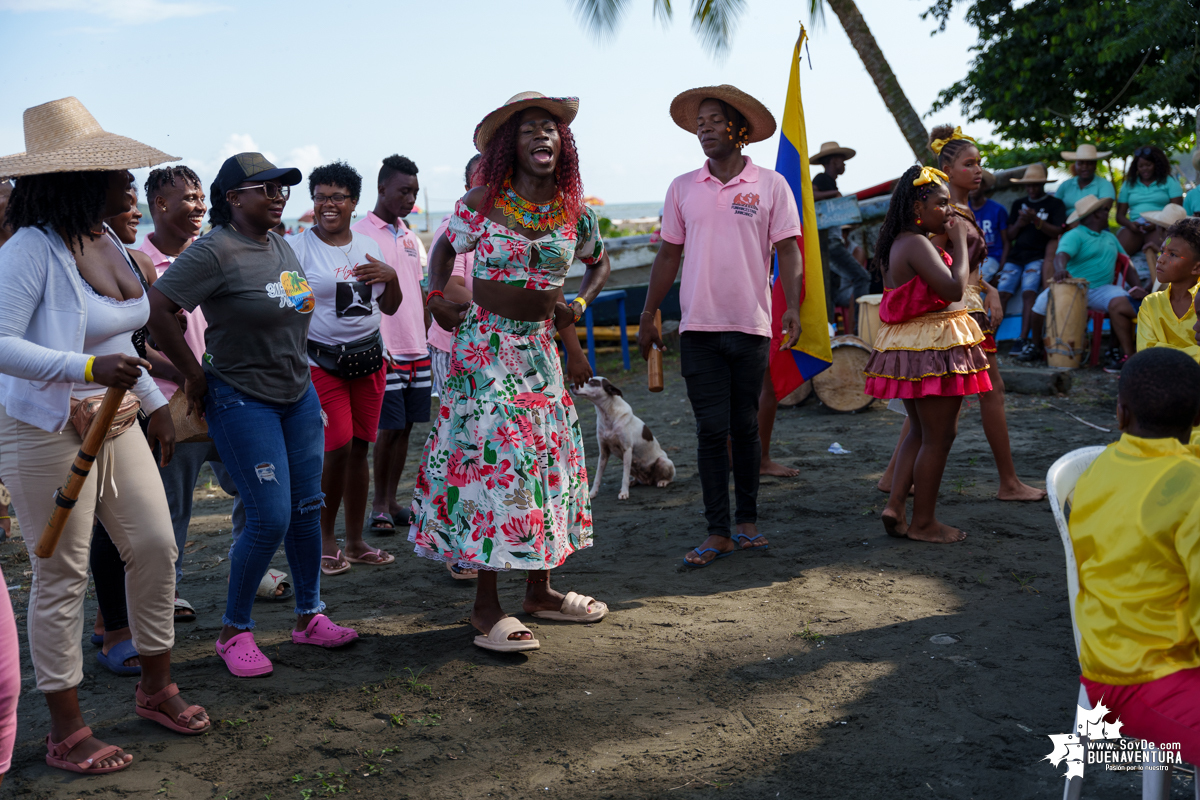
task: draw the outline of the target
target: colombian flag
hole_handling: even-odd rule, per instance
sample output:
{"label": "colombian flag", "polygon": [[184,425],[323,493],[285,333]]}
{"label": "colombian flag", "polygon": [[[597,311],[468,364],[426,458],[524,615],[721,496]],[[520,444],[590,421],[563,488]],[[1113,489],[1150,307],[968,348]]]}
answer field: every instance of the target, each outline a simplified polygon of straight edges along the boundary
{"label": "colombian flag", "polygon": [[831,365],[832,359],[815,211],[810,173],[799,77],[800,52],[806,33],[803,29],[794,49],[778,153],[775,169],[788,181],[802,215],[802,229],[806,235],[797,237],[803,259],[803,280],[800,295],[801,336],[792,350],[780,351],[783,312],[787,307],[781,283],[777,257],[774,268],[775,278],[772,293],[773,338],[769,366],[776,398],[782,398]]}

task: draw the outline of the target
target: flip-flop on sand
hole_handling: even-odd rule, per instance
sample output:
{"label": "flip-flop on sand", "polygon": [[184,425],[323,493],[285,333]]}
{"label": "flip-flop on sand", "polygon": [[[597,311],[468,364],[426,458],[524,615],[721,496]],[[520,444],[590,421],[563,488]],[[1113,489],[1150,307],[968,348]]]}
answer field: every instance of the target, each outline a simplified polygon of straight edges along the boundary
{"label": "flip-flop on sand", "polygon": [[733,539],[738,545],[738,551],[764,551],[769,549],[769,543],[760,544],[748,548],[743,546],[743,540],[750,542],[756,541],[760,539],[764,539],[764,535],[760,534],[754,537],[739,533],[733,535]]}
{"label": "flip-flop on sand", "polygon": [[[542,619],[572,622],[589,623],[601,620],[607,614],[608,608],[606,604],[588,596],[584,596],[572,591],[565,594],[560,610],[556,611],[545,610],[532,612],[532,616]],[[588,606],[592,606],[593,610],[589,611]]]}
{"label": "flip-flop on sand", "polygon": [[[322,574],[329,576],[341,574],[350,570],[352,566],[348,559],[345,559],[341,550],[338,550],[336,556],[321,556],[321,565],[320,567]],[[325,566],[325,560],[331,561],[336,566]]]}
{"label": "flip-flop on sand", "polygon": [[89,758],[81,762],[70,761],[65,756],[80,743],[94,736],[90,727],[84,726],[59,743],[54,743],[48,735],[46,739],[47,749],[46,762],[49,766],[70,772],[89,774],[105,774],[123,770],[132,764],[133,760],[111,767],[100,768],[92,765],[121,752],[121,748],[113,745],[106,746],[97,751]]}
{"label": "flip-flop on sand", "polygon": [[368,530],[372,532],[387,534],[395,533],[396,528],[392,517],[385,513],[380,513],[372,516]]}
{"label": "flip-flop on sand", "polygon": [[690,569],[703,569],[719,559],[735,554],[739,550],[735,549],[727,552],[722,552],[714,548],[694,548],[693,551],[702,558],[705,553],[712,552],[718,554],[708,562],[696,563],[689,562],[686,558],[683,561],[683,567]]}
{"label": "flip-flop on sand", "polygon": [[[286,580],[287,574],[277,569],[269,569],[264,576],[256,591],[256,598],[271,602],[282,602],[294,597],[294,591]],[[282,587],[285,590],[281,593],[277,594],[278,589]]]}
{"label": "flip-flop on sand", "polygon": [[127,666],[123,663],[129,659],[140,657],[133,642],[129,639],[114,644],[110,649],[108,654],[104,653],[102,649],[96,652],[97,661],[118,676],[139,676],[142,671],[140,666]]}
{"label": "flip-flop on sand", "polygon": [[188,728],[188,724],[196,715],[205,709],[201,706],[192,704],[174,718],[157,708],[164,702],[180,693],[176,683],[172,683],[152,696],[146,694],[141,690],[139,681],[135,691],[136,703],[135,711],[139,716],[157,723],[174,732],[186,735],[197,735],[206,733],[213,727],[210,719],[204,727],[197,729]]}
{"label": "flip-flop on sand", "polygon": [[474,644],[483,649],[498,652],[516,652],[534,650],[540,648],[540,642],[534,638],[527,640],[509,640],[509,636],[515,633],[533,633],[529,629],[513,617],[504,617],[494,625],[487,635],[477,635],[474,639]]}
{"label": "flip-flop on sand", "polygon": [[393,563],[396,557],[379,549],[368,549],[362,557],[353,557],[348,555],[344,556],[345,560],[351,564],[361,564],[375,566],[381,566]]}

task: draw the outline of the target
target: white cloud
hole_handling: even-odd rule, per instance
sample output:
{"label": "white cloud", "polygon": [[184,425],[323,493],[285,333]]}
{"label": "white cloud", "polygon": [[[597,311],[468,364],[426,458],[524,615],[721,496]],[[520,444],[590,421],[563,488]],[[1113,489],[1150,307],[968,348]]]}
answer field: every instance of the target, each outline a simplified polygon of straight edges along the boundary
{"label": "white cloud", "polygon": [[160,22],[172,19],[203,16],[223,9],[218,5],[193,2],[168,2],[164,0],[0,0],[0,10],[18,12],[68,11],[89,13],[104,17],[114,22],[127,25]]}

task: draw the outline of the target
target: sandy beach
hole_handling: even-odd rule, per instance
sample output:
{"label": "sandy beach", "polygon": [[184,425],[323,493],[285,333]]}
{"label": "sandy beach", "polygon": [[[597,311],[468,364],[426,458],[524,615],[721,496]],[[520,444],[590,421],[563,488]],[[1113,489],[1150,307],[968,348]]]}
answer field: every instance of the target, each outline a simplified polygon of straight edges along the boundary
{"label": "sandy beach", "polygon": [[[258,641],[277,665],[273,677],[233,680],[213,652],[225,598],[230,499],[201,481],[181,591],[197,607],[198,622],[178,625],[174,675],[190,701],[204,704],[217,724],[212,733],[187,740],[133,714],[134,678],[117,678],[99,666],[86,639],[81,705],[96,734],[136,755],[132,768],[114,775],[80,779],[44,766],[47,713],[25,651],[18,741],[13,766],[0,795],[36,798],[318,798],[337,795],[386,798],[842,798],[872,796],[931,798],[1053,798],[1062,792],[1061,771],[1040,760],[1053,749],[1047,736],[1070,730],[1079,679],[1066,600],[1062,546],[1047,504],[1007,504],[994,500],[997,480],[974,399],[966,407],[941,493],[940,517],[970,533],[963,545],[925,545],[886,537],[877,518],[885,499],[875,488],[902,421],[879,404],[859,415],[833,415],[814,401],[779,412],[774,456],[803,470],[797,479],[763,479],[760,526],[772,541],[768,553],[740,553],[699,572],[680,569],[683,552],[704,539],[693,422],[675,355],[667,354],[667,391],[650,395],[642,372],[619,373],[619,355],[607,354],[598,371],[617,383],[677,462],[678,479],[666,489],[635,487],[629,501],[616,500],[619,473],[610,472],[594,505],[595,544],[554,573],[554,585],[605,599],[613,610],[603,622],[586,626],[524,620],[543,644],[540,652],[504,657],[475,649],[467,621],[474,583],[452,581],[441,565],[412,556],[402,534],[368,539],[398,555],[391,567],[361,567],[321,582],[333,618],[358,628],[363,638],[345,651],[325,652],[290,644],[291,606],[258,603]],[[1079,423],[1047,402],[1103,427],[1114,427],[1115,376],[1084,370],[1068,398],[1009,396],[1008,414],[1018,472],[1041,487],[1047,467],[1064,451],[1117,438]],[[22,541],[0,544],[0,556],[17,612],[23,646],[29,567]],[[1140,775],[1087,770],[1086,798],[1136,797]],[[518,613],[524,575],[501,576],[501,599]],[[594,470],[594,411],[585,401],[581,411]],[[426,425],[413,436],[406,490],[410,488]],[[1191,797],[1190,777],[1179,776],[1174,796]],[[850,454],[826,452],[835,440]]]}

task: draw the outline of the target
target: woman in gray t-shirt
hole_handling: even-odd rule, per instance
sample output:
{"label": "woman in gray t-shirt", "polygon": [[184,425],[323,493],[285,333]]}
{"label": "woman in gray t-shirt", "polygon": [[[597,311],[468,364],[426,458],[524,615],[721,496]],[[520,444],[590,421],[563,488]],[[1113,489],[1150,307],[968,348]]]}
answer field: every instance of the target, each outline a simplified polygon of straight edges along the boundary
{"label": "woman in gray t-shirt", "polygon": [[[319,400],[311,382],[306,353],[307,332],[315,302],[304,272],[292,249],[272,229],[279,223],[291,186],[302,180],[299,170],[277,168],[258,153],[243,153],[227,159],[211,188],[213,231],[193,243],[156,282],[152,290],[150,330],[160,348],[184,374],[189,413],[205,415],[214,442],[246,505],[247,525],[232,549],[227,606],[216,650],[236,677],[268,675],[274,667],[253,641],[251,614],[257,587],[282,541],[295,582],[297,621],[291,637],[294,643],[336,648],[357,638],[355,630],[333,624],[324,614],[319,594],[321,480],[323,435]],[[191,311],[200,307],[207,321],[203,365],[196,361],[173,317],[180,308]]]}

